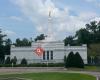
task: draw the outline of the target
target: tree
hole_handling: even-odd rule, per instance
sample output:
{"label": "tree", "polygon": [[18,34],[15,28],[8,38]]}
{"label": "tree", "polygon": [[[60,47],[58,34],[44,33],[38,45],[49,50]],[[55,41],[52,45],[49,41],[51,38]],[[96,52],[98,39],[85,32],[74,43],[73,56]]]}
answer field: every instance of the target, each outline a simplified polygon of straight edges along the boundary
{"label": "tree", "polygon": [[44,40],[46,36],[43,34],[41,34],[34,39],[36,41],[40,40]]}
{"label": "tree", "polygon": [[15,46],[21,46],[21,42],[20,38],[17,38],[16,41]]}
{"label": "tree", "polygon": [[74,56],[74,61],[75,67],[80,68],[84,68],[84,64],[83,60],[78,52],[76,52],[76,54]]}
{"label": "tree", "polygon": [[6,35],[2,33],[2,30],[0,28],[0,64],[3,64],[4,62],[5,56],[4,47],[3,43],[4,45],[4,39],[3,39]]}
{"label": "tree", "polygon": [[78,40],[77,40],[79,44],[89,44],[89,40],[90,36],[89,38],[89,32],[84,28],[85,29],[81,29],[77,31],[75,36],[78,37]]}
{"label": "tree", "polygon": [[87,58],[88,64],[91,64],[91,57],[89,55]]}
{"label": "tree", "polygon": [[1,28],[0,31],[0,45],[3,45],[4,41],[3,38],[7,36],[8,35],[3,34]]}
{"label": "tree", "polygon": [[65,38],[64,41],[66,47],[69,43],[69,45],[73,45],[74,43],[73,37],[74,38],[73,36],[69,36]]}
{"label": "tree", "polygon": [[74,53],[72,52],[70,52],[67,58],[66,62],[66,66],[64,67],[74,67],[75,63],[74,65]]}
{"label": "tree", "polygon": [[22,65],[27,65],[27,61],[24,57],[21,62]]}
{"label": "tree", "polygon": [[4,50],[4,46],[2,45],[0,45],[0,64],[3,64],[4,63],[5,55]]}
{"label": "tree", "polygon": [[96,64],[100,64],[99,62],[99,58],[100,57],[96,56],[94,58],[94,63]]}
{"label": "tree", "polygon": [[15,44],[15,46],[19,47],[24,46],[31,46],[32,41],[28,40],[27,38],[23,38],[22,40],[19,38],[17,38]]}
{"label": "tree", "polygon": [[9,38],[5,40],[5,45],[11,45],[12,43],[11,38],[10,40]]}
{"label": "tree", "polygon": [[11,62],[10,61],[10,57],[7,57],[5,61],[5,64],[10,64]]}
{"label": "tree", "polygon": [[31,40],[30,42],[27,38],[23,38],[22,41],[23,46],[31,46]]}
{"label": "tree", "polygon": [[17,59],[15,55],[13,59],[11,59],[11,63],[16,64],[17,63]]}
{"label": "tree", "polygon": [[97,21],[93,21],[91,22],[89,23],[91,24],[86,24],[86,29],[94,34],[95,33],[97,32]]}
{"label": "tree", "polygon": [[70,52],[67,58],[66,60],[66,58],[64,59],[65,63],[65,67],[68,67],[66,68],[70,67],[83,68],[84,68],[84,64],[83,60],[79,54],[80,53],[76,52],[75,56],[73,52]]}
{"label": "tree", "polygon": [[6,39],[5,42],[5,55],[10,55],[10,50],[12,42],[10,39]]}
{"label": "tree", "polygon": [[100,22],[97,23],[97,21],[93,21],[91,22],[89,23],[91,24],[86,24],[86,30],[89,31],[90,35],[89,34],[90,38],[90,42],[93,43],[100,43]]}

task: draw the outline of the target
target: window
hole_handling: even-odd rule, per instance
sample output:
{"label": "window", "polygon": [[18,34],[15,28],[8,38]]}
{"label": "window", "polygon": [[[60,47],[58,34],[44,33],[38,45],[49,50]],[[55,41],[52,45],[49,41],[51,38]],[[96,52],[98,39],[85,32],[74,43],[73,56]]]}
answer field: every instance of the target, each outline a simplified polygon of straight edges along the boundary
{"label": "window", "polygon": [[49,51],[47,51],[47,60],[49,60]]}
{"label": "window", "polygon": [[43,60],[45,60],[45,50],[43,53]]}
{"label": "window", "polygon": [[51,60],[53,60],[53,51],[51,51]]}

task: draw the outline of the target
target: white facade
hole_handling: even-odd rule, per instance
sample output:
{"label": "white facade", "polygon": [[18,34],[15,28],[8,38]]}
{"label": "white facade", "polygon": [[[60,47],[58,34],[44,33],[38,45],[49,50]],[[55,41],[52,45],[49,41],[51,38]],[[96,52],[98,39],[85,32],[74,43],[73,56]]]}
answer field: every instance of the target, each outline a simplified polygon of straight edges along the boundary
{"label": "white facade", "polygon": [[[67,57],[68,55],[72,50],[74,53],[79,52],[79,53],[83,60],[86,65],[87,63],[87,47],[86,45],[80,46],[64,46],[64,42],[60,41],[42,42],[44,41],[40,42],[40,41],[38,42],[33,42],[31,47],[16,47],[12,46],[11,49],[11,53],[10,57],[13,58],[15,57],[13,56],[16,56],[18,61],[17,63],[20,64],[20,63],[23,58],[27,59],[28,63],[48,63],[46,62],[51,63],[62,63],[64,62],[64,58],[65,54]],[[39,48],[39,46],[44,49],[44,54],[42,56],[38,56],[34,51],[38,46]]]}

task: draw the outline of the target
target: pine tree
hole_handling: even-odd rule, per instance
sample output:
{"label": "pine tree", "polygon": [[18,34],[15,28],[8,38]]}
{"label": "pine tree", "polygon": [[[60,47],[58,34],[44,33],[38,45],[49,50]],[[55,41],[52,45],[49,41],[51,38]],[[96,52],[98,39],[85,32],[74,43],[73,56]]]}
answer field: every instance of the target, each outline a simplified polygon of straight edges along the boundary
{"label": "pine tree", "polygon": [[84,68],[84,64],[83,60],[78,52],[76,52],[76,54],[74,56],[74,61],[75,67],[80,68]]}
{"label": "pine tree", "polygon": [[66,63],[66,67],[74,67],[74,53],[72,52],[70,52],[67,58]]}
{"label": "pine tree", "polygon": [[3,64],[4,62],[5,57],[5,53],[4,48],[5,48],[3,44],[4,42],[3,38],[7,35],[5,35],[3,34],[1,28],[0,31],[0,64]]}
{"label": "pine tree", "polygon": [[21,62],[22,65],[27,65],[27,61],[24,57]]}
{"label": "pine tree", "polygon": [[13,59],[11,59],[11,63],[16,64],[17,63],[17,59],[15,55]]}
{"label": "pine tree", "polygon": [[5,61],[5,64],[10,64],[10,57],[7,57]]}

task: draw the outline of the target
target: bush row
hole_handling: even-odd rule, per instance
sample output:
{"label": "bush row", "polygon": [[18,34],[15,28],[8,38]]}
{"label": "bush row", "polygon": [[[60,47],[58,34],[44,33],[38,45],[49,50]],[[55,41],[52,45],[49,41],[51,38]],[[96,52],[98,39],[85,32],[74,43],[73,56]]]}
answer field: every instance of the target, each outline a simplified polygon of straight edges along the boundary
{"label": "bush row", "polygon": [[[48,65],[44,63],[36,63],[32,64],[17,64],[15,65],[14,63],[13,67],[64,67],[64,63],[48,63]],[[12,67],[12,64],[0,64],[0,67]]]}

